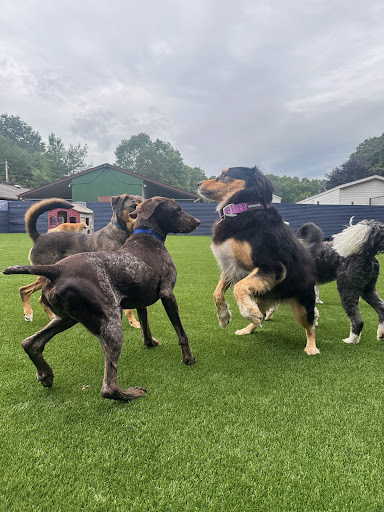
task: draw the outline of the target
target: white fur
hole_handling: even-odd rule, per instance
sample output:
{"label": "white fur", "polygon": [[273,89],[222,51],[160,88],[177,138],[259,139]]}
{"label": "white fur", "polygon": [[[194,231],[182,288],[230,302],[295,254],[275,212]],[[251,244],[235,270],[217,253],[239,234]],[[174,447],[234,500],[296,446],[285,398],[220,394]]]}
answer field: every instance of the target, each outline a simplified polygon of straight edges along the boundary
{"label": "white fur", "polygon": [[[353,225],[352,224],[341,232],[333,236],[332,245],[334,250],[341,256],[345,258],[354,254],[359,254],[363,249],[371,233],[371,227],[366,222],[362,221],[357,224]],[[350,222],[352,222],[352,217]]]}
{"label": "white fur", "polygon": [[235,257],[232,250],[231,242],[232,241],[228,240],[220,244],[212,244],[211,248],[217,260],[221,270],[229,278],[231,283],[235,283],[239,281],[249,275],[249,270],[245,269],[239,262]]}
{"label": "white fur", "polygon": [[344,342],[348,344],[358,344],[360,341],[361,334],[357,335],[359,334],[352,333],[352,331],[351,330],[350,335],[348,338],[343,339]]}
{"label": "white fur", "polygon": [[380,340],[384,339],[384,322],[380,323],[379,322],[377,333],[377,339]]}

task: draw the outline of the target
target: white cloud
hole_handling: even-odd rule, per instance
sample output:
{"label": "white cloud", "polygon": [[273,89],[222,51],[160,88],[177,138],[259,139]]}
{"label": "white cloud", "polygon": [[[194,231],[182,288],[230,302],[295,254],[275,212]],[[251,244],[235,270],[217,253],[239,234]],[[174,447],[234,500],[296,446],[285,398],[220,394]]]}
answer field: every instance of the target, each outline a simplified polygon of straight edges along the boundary
{"label": "white cloud", "polygon": [[381,0],[371,0],[363,6],[357,1],[336,0],[331,3],[315,0],[306,2],[275,0],[255,1],[203,0],[187,3],[174,0],[135,2],[122,0],[93,2],[68,0],[64,3],[22,1],[22,5],[4,0],[0,22],[0,102],[3,112],[19,115],[46,139],[51,131],[62,138],[65,144],[88,143],[90,159],[94,165],[114,160],[114,150],[121,140],[145,130],[151,137],[170,141],[180,152],[188,165],[199,165],[210,175],[224,167],[259,163],[267,172],[312,177],[322,177],[344,161],[365,138],[382,134],[384,130],[383,122],[384,34],[381,27],[384,11]]}

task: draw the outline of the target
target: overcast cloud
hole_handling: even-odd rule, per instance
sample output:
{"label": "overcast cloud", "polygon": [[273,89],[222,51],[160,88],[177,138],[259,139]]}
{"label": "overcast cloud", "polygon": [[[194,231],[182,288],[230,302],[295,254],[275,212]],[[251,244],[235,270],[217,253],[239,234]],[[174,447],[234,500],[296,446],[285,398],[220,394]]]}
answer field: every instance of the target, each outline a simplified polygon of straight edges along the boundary
{"label": "overcast cloud", "polygon": [[336,166],[342,164],[362,141],[384,133],[384,4],[382,0],[357,1],[277,0],[196,0],[189,2],[170,0],[96,0],[64,1],[2,0],[1,5],[0,28],[0,113],[18,115],[46,140],[52,131],[66,144],[88,143],[90,164],[114,163],[114,150],[121,140],[143,131],[152,137],[168,141],[180,151],[186,165],[201,167],[210,176],[229,166],[258,164],[268,173],[321,179]]}

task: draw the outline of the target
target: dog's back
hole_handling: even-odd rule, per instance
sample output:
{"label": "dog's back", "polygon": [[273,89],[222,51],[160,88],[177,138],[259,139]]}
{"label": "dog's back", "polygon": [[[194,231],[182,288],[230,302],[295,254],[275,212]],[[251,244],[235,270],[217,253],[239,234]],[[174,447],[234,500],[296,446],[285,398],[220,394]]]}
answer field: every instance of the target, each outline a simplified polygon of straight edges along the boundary
{"label": "dog's back", "polygon": [[108,225],[92,234],[73,232],[49,232],[41,235],[36,228],[37,217],[60,202],[61,206],[67,208],[72,206],[64,200],[46,200],[33,206],[27,213],[25,218],[26,232],[34,241],[34,245],[30,252],[29,258],[32,264],[52,264],[68,256],[82,252],[93,252],[99,250],[108,251],[115,251],[123,245],[133,230],[133,221],[129,217],[128,213],[134,210],[143,199],[139,196],[130,196],[125,194],[121,196],[114,196],[111,200],[113,215],[111,221]]}

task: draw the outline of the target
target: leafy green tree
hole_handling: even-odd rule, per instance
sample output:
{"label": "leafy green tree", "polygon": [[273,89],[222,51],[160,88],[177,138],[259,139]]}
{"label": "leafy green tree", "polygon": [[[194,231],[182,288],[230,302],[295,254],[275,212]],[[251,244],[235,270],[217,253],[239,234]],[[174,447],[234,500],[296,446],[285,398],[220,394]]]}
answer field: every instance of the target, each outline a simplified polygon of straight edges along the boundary
{"label": "leafy green tree", "polygon": [[325,176],[326,179],[325,186],[327,190],[348,182],[355,181],[375,174],[384,175],[384,133],[379,137],[375,137],[367,139],[357,147],[356,151],[352,153],[349,159],[341,165],[333,169],[330,173]]}
{"label": "leafy green tree", "polygon": [[56,137],[54,133],[49,134],[47,149],[45,154],[49,167],[49,174],[50,180],[56,180],[84,170],[87,168],[86,159],[88,150],[87,145],[82,147],[79,143],[77,146],[70,145],[68,150],[65,147],[61,138]]}
{"label": "leafy green tree", "polygon": [[44,146],[40,134],[37,132],[33,131],[32,127],[29,125],[18,116],[10,115],[4,113],[0,115],[0,134],[4,136],[11,141],[15,143],[18,147],[27,151],[30,153],[44,153]]}
{"label": "leafy green tree", "polygon": [[127,140],[122,140],[115,150],[116,161],[116,165],[146,177],[151,178],[166,184],[195,192],[199,181],[206,178],[205,174],[200,168],[196,167],[192,168],[184,164],[183,160],[179,151],[173,148],[170,143],[157,139],[153,142],[147,133],[141,133],[131,137]]}
{"label": "leafy green tree", "polygon": [[311,180],[307,178],[302,178],[301,180],[297,177],[283,176],[279,176],[271,174],[267,174],[275,188],[275,194],[281,197],[283,202],[290,203],[294,203],[301,200],[316,194],[323,190],[322,181],[317,179]]}

